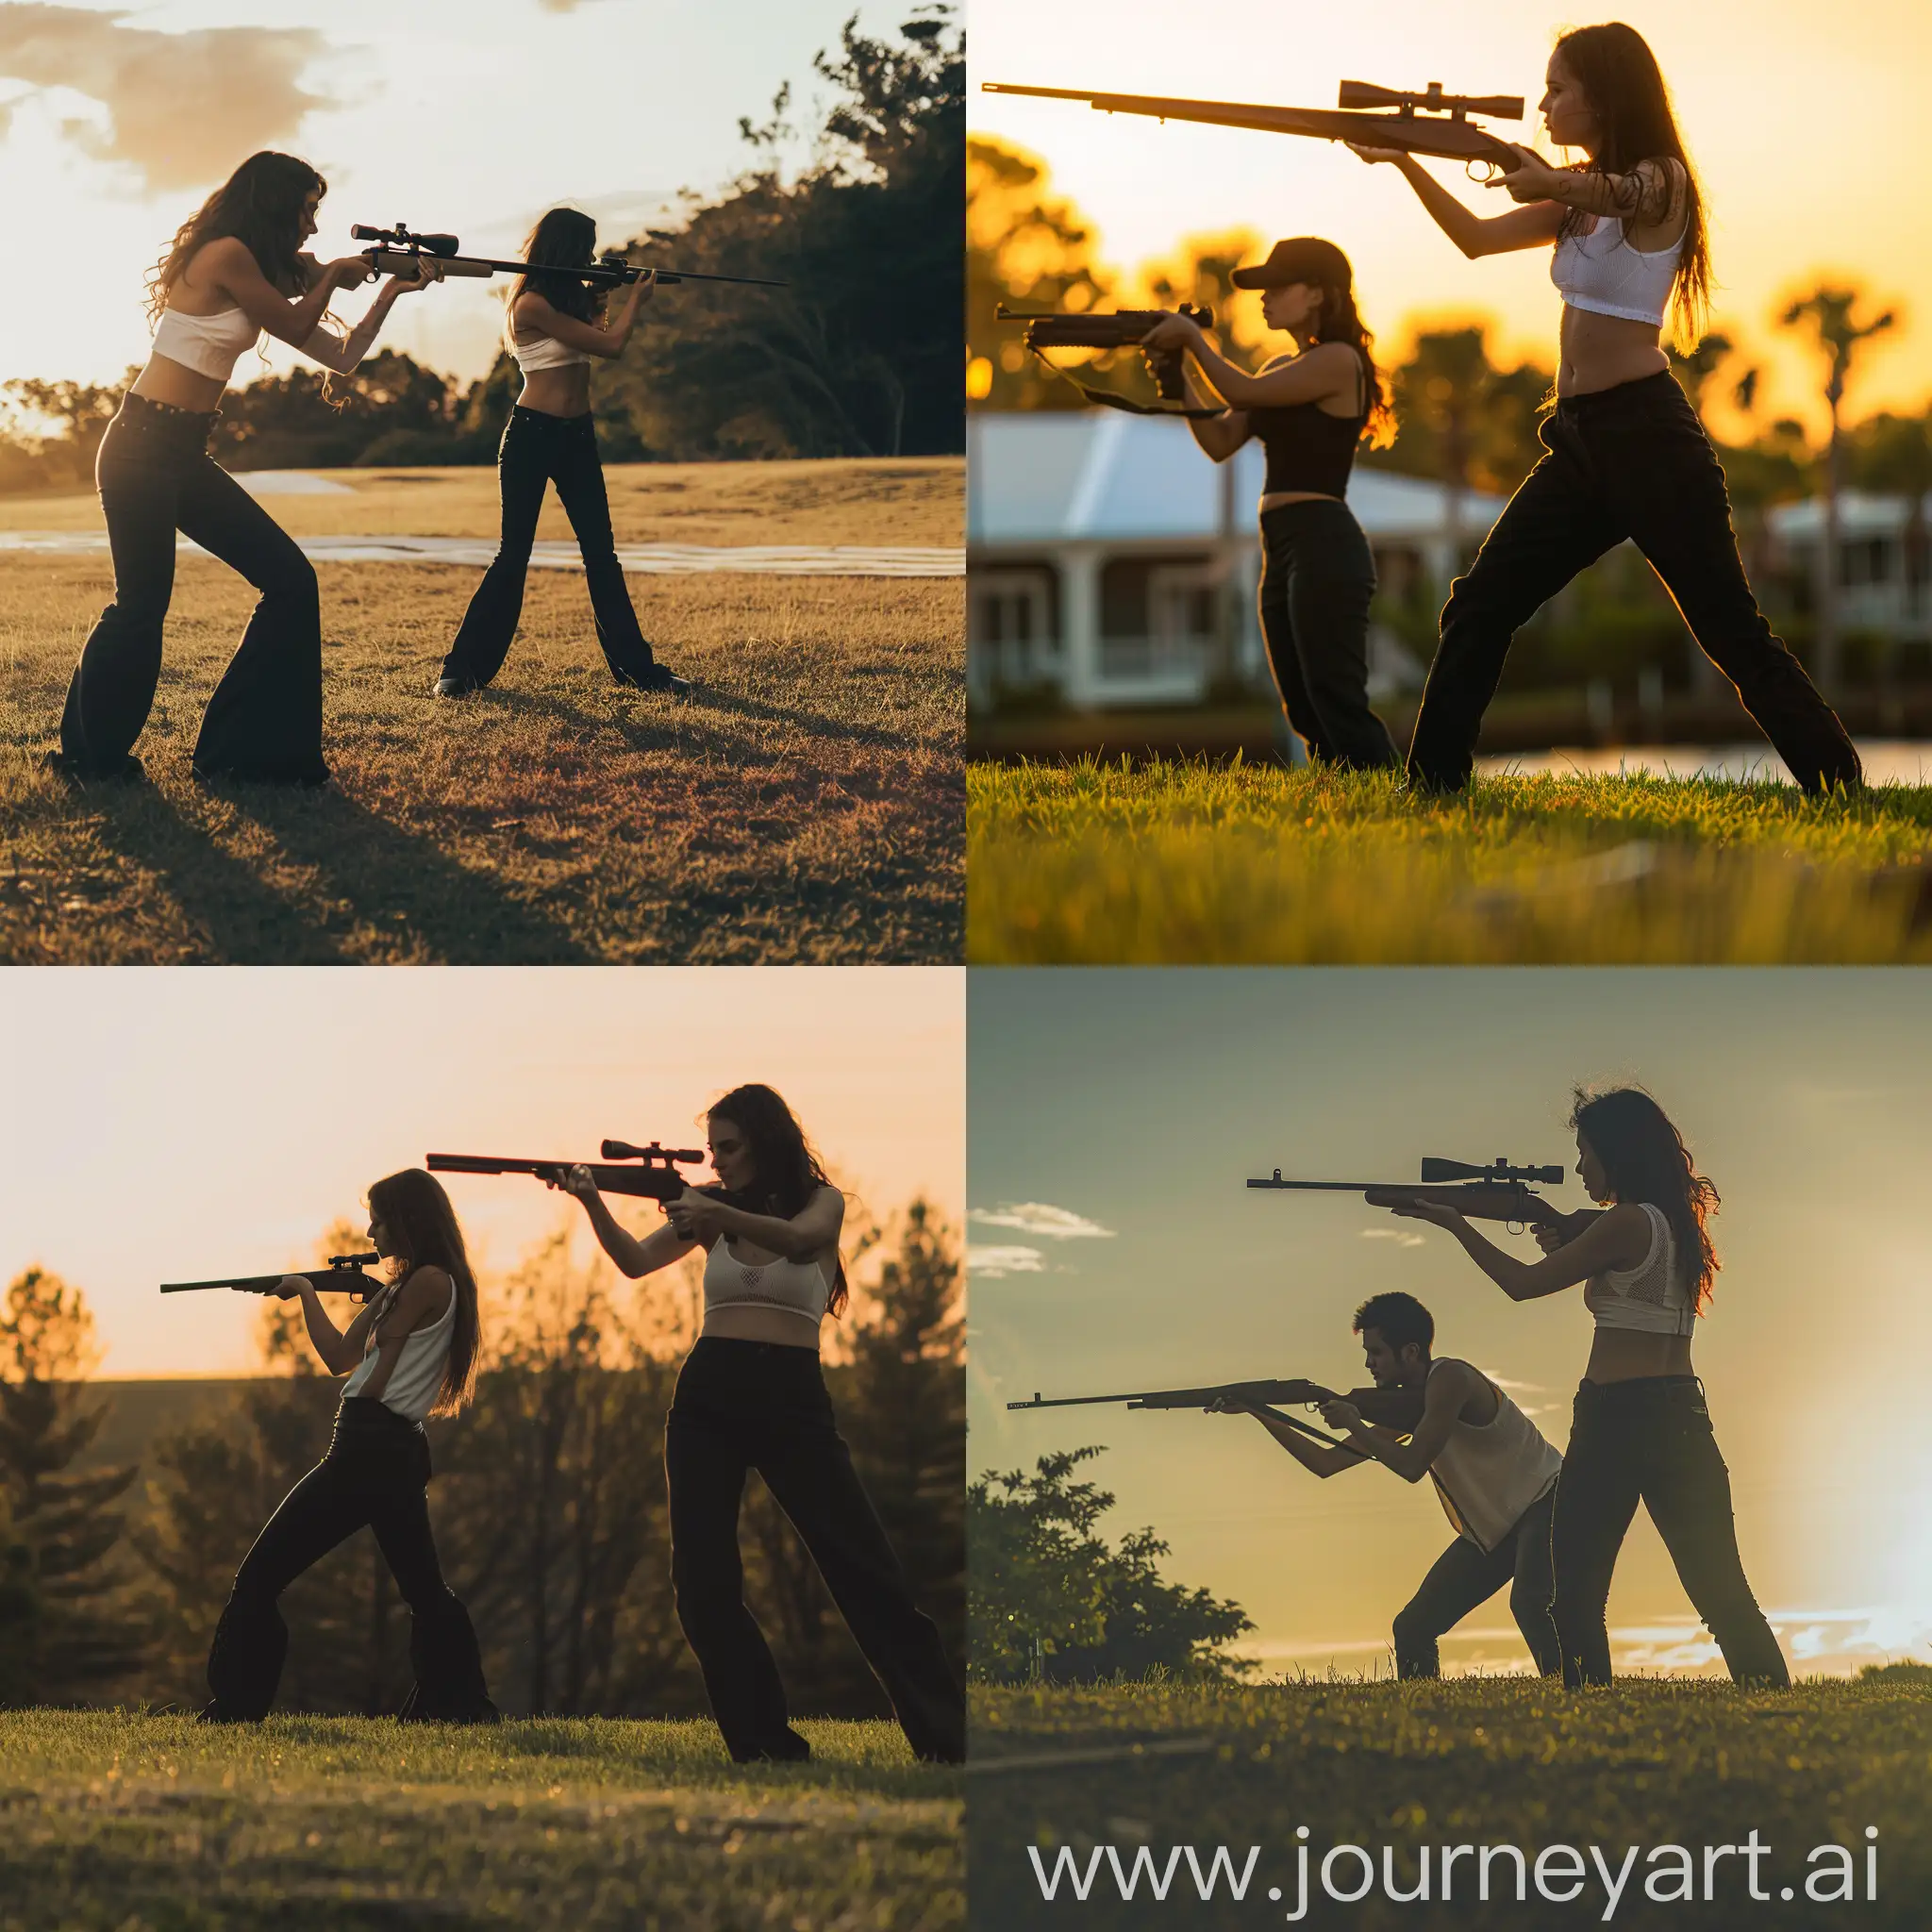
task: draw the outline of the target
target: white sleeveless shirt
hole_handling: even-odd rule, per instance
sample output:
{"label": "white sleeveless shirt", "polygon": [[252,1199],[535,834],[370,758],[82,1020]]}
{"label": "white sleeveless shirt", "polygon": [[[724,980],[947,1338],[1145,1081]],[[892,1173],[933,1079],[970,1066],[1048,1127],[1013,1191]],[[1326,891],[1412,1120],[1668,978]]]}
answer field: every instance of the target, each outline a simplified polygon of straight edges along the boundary
{"label": "white sleeveless shirt", "polygon": [[153,338],[153,351],[194,372],[225,384],[231,378],[238,357],[256,343],[261,331],[238,306],[208,316],[192,316],[169,308],[159,316]]}
{"label": "white sleeveless shirt", "polygon": [[[1496,1414],[1481,1426],[1457,1420],[1428,1472],[1453,1527],[1485,1551],[1492,1550],[1506,1538],[1524,1514],[1558,1479],[1562,1457],[1506,1393],[1490,1383],[1497,1402]],[[1432,1364],[1431,1375],[1444,1363]]]}
{"label": "white sleeveless shirt", "polygon": [[1558,242],[1552,259],[1551,278],[1566,305],[1585,311],[1662,326],[1676,272],[1684,239],[1665,250],[1645,252],[1633,248],[1625,238],[1621,219],[1601,215],[1588,232],[1564,236]]}
{"label": "white sleeveless shirt", "polygon": [[1674,1232],[1661,1208],[1647,1202],[1641,1204],[1650,1224],[1651,1241],[1643,1259],[1633,1270],[1605,1270],[1587,1279],[1583,1298],[1598,1327],[1690,1337],[1694,1329],[1695,1308],[1689,1285],[1680,1273]]}
{"label": "white sleeveless shirt", "polygon": [[[422,1424],[435,1404],[452,1345],[458,1293],[453,1281],[447,1307],[436,1321],[410,1333],[406,1340],[380,1398],[384,1405],[414,1424]],[[380,1348],[375,1335],[382,1316],[372,1321],[365,1339],[365,1354],[343,1389],[343,1399],[360,1395],[375,1372]]]}
{"label": "white sleeveless shirt", "polygon": [[727,1241],[721,1236],[708,1255],[704,1274],[705,1316],[721,1307],[741,1307],[771,1308],[799,1317],[816,1332],[826,1307],[832,1285],[821,1261],[796,1261],[783,1257],[758,1264],[740,1261],[729,1254]]}

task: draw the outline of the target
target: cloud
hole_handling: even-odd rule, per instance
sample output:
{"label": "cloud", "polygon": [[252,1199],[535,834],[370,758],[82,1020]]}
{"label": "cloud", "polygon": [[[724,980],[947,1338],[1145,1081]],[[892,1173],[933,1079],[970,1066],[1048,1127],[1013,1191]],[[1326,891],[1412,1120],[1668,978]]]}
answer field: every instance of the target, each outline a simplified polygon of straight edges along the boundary
{"label": "cloud", "polygon": [[1057,1240],[1090,1238],[1114,1239],[1114,1232],[1069,1209],[1041,1203],[1002,1204],[997,1210],[971,1209],[969,1219],[986,1225],[1009,1228],[1024,1234]]}
{"label": "cloud", "polygon": [[1420,1234],[1407,1230],[1389,1228],[1376,1228],[1360,1230],[1360,1238],[1371,1240],[1390,1240],[1406,1248],[1424,1245],[1424,1239]]}
{"label": "cloud", "polygon": [[1043,1257],[1040,1250],[1026,1246],[975,1245],[969,1243],[967,1251],[967,1265],[971,1274],[991,1278],[1000,1278],[1016,1274],[1036,1274],[1045,1272]]}
{"label": "cloud", "polygon": [[0,7],[0,78],[24,82],[37,90],[66,88],[101,103],[108,125],[70,119],[61,131],[92,158],[133,166],[149,191],[171,191],[220,182],[249,154],[291,138],[307,113],[336,103],[296,84],[307,64],[331,49],[320,31],[300,27],[240,26],[167,33],[124,25],[129,15],[25,0]]}

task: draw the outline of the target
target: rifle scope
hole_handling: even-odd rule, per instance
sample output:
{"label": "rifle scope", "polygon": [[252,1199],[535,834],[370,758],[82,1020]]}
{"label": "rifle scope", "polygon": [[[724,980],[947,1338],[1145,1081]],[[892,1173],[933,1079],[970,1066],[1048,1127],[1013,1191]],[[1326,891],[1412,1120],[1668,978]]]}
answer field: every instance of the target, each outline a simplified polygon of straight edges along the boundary
{"label": "rifle scope", "polygon": [[1566,1170],[1560,1166],[1512,1166],[1505,1158],[1499,1157],[1489,1166],[1476,1166],[1441,1158],[1424,1158],[1421,1164],[1421,1181],[1425,1184],[1465,1181],[1560,1185],[1565,1181]]}
{"label": "rifle scope", "polygon": [[1523,119],[1525,105],[1524,97],[1471,97],[1444,94],[1440,82],[1431,82],[1424,93],[1405,92],[1360,81],[1343,80],[1339,87],[1338,107],[1349,110],[1393,107],[1406,116],[1418,110],[1443,113],[1458,120],[1471,113],[1513,120]]}
{"label": "rifle scope", "polygon": [[651,1165],[692,1164],[703,1161],[706,1157],[701,1151],[666,1149],[655,1141],[647,1146],[641,1147],[622,1141],[607,1139],[601,1142],[601,1158],[608,1161],[638,1159]]}
{"label": "rifle scope", "polygon": [[452,233],[418,234],[408,230],[406,225],[399,223],[392,228],[385,229],[364,225],[351,225],[352,239],[419,250],[436,257],[447,258],[458,255],[459,238]]}

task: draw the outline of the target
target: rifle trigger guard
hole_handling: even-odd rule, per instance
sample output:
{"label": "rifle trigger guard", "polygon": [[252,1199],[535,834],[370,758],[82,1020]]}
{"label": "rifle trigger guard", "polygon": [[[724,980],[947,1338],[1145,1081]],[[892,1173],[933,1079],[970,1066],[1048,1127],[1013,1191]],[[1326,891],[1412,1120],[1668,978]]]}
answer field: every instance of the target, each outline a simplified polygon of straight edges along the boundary
{"label": "rifle trigger guard", "polygon": [[1524,1222],[1510,1221],[1505,1224],[1506,1231],[1513,1235],[1520,1235],[1527,1231],[1529,1224]]}
{"label": "rifle trigger guard", "polygon": [[1476,158],[1466,163],[1466,175],[1472,180],[1486,187],[1503,176],[1506,172],[1497,161],[1488,158]]}

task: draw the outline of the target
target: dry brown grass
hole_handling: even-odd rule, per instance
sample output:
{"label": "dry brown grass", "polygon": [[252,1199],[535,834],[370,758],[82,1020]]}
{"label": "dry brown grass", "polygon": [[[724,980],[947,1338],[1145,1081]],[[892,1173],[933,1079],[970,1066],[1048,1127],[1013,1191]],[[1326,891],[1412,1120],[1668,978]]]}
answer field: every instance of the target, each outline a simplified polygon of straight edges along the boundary
{"label": "dry brown grass", "polygon": [[[70,666],[111,584],[105,558],[0,558],[0,958],[25,963],[342,962],[957,961],[963,954],[963,587],[958,580],[824,579],[711,575],[632,578],[633,597],[662,659],[703,684],[685,701],[615,689],[596,649],[580,575],[533,571],[517,645],[493,689],[457,705],[427,694],[478,573],[431,565],[322,565],[327,751],[338,783],[323,793],[194,783],[187,762],[203,705],[244,623],[252,592],[219,564],[181,563],[159,698],[139,749],[151,782],[71,789],[34,764],[54,737]],[[924,541],[958,505],[959,466],[932,469],[920,517],[873,517],[873,541]],[[830,518],[797,522],[786,541],[830,541]],[[755,499],[772,480],[742,465],[739,477]]]}

